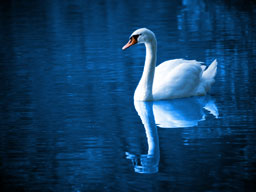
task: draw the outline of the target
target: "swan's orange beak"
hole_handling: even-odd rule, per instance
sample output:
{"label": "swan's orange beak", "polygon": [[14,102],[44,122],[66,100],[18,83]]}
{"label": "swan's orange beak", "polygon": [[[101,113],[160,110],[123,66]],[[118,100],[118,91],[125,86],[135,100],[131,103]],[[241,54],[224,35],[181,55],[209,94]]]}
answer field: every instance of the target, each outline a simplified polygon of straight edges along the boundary
{"label": "swan's orange beak", "polygon": [[124,50],[133,45],[137,43],[137,39],[136,41],[135,37],[132,36],[129,41],[126,45],[122,47],[122,50]]}

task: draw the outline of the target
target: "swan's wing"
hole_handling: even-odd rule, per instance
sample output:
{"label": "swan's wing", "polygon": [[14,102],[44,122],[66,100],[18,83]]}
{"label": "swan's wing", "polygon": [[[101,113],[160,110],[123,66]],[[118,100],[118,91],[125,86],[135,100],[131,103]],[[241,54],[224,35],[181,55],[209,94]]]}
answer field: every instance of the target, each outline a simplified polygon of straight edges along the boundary
{"label": "swan's wing", "polygon": [[195,64],[195,63],[201,66],[201,63],[203,62],[199,62],[195,60],[190,60],[178,59],[174,59],[172,60],[168,60],[160,64],[156,67],[156,71],[157,71],[162,74],[168,71],[170,72],[172,70],[176,67],[183,64]]}
{"label": "swan's wing", "polygon": [[164,99],[168,99],[184,97],[193,96],[195,88],[199,85],[202,74],[202,70],[201,63],[194,60],[189,60],[177,59],[173,60],[166,61],[158,66],[156,68],[153,86],[153,95],[154,99],[159,100]]}
{"label": "swan's wing", "polygon": [[203,62],[199,62],[195,60],[190,60],[178,59],[174,59],[172,60],[168,60],[160,64],[156,67],[156,71],[159,71],[157,72],[163,74],[168,71],[169,72],[175,68],[176,67],[180,65],[186,64],[190,65],[188,64],[195,64],[201,67],[203,71],[205,70],[206,66],[201,64],[203,64]]}

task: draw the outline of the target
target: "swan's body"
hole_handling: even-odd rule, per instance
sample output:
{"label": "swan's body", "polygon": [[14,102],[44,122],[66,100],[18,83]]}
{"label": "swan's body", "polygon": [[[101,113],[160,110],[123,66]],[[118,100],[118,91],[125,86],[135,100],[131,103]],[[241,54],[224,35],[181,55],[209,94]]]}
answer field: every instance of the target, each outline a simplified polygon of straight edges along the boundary
{"label": "swan's body", "polygon": [[179,59],[169,60],[162,63],[156,67],[157,42],[155,36],[153,32],[145,28],[142,28],[135,31],[131,36],[130,41],[122,48],[125,49],[136,43],[144,43],[146,48],[146,56],[144,68],[142,76],[140,81],[135,91],[134,100],[148,101],[153,100],[164,100],[178,98],[188,97],[192,96],[205,95],[209,90],[211,86],[214,82],[214,78],[216,74],[217,68],[217,60],[213,61],[211,65],[205,70],[206,66],[202,65],[201,63],[194,60],[189,60]]}

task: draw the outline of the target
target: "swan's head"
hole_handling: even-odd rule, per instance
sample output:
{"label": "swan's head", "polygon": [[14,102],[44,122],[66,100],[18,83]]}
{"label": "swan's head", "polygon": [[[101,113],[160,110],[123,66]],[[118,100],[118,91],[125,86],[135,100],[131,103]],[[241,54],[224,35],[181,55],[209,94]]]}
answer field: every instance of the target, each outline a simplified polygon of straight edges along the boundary
{"label": "swan's head", "polygon": [[153,32],[150,30],[146,28],[142,28],[138,29],[131,34],[130,39],[126,45],[124,46],[123,46],[122,50],[124,50],[133,45],[139,43],[137,44],[142,43],[146,43],[151,42],[155,40],[155,36]]}

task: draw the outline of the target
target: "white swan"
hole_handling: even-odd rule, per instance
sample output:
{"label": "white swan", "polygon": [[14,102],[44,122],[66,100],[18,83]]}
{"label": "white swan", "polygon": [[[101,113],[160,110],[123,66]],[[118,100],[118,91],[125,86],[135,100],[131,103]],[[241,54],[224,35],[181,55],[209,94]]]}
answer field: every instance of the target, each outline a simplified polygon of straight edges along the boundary
{"label": "white swan", "polygon": [[146,55],[144,68],[142,76],[140,81],[135,91],[134,96],[134,100],[146,101],[155,100],[164,100],[178,98],[188,97],[192,96],[205,95],[209,90],[211,86],[214,82],[214,78],[216,74],[217,68],[217,62],[215,59],[210,66],[205,70],[206,66],[201,63],[194,60],[175,59],[166,61],[156,67],[157,42],[154,33],[148,29],[142,28],[133,32],[128,43],[122,48],[123,50],[137,43],[144,43],[146,48]]}

